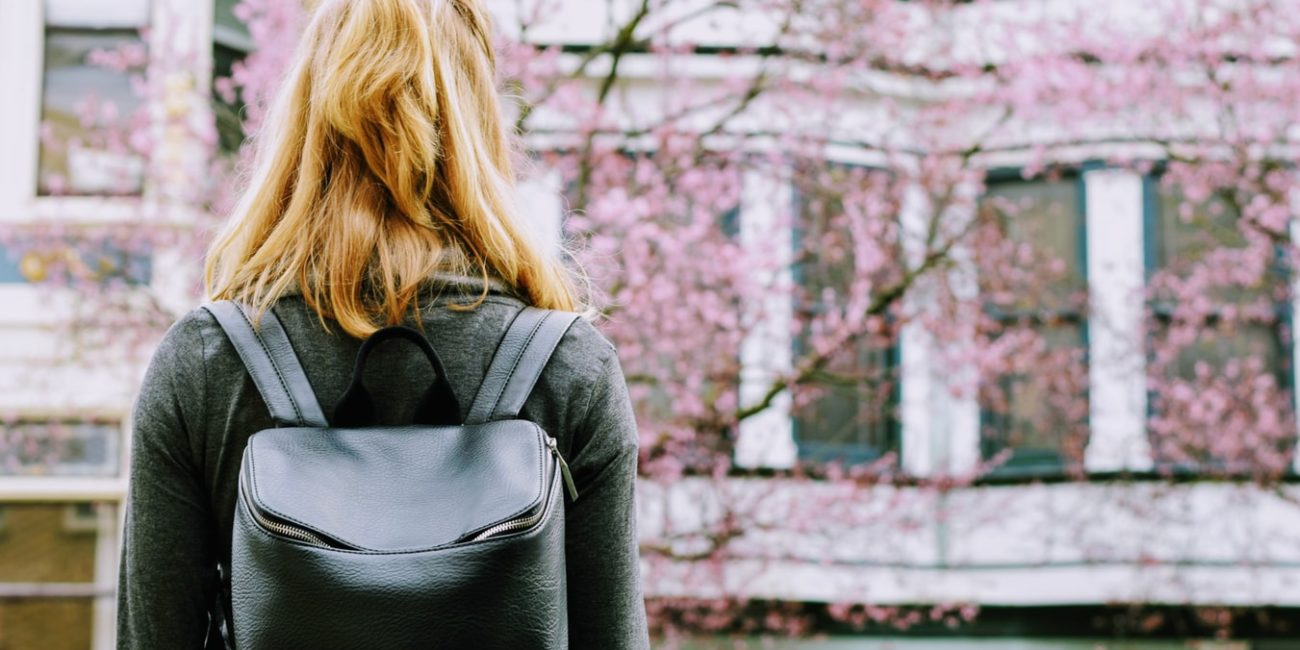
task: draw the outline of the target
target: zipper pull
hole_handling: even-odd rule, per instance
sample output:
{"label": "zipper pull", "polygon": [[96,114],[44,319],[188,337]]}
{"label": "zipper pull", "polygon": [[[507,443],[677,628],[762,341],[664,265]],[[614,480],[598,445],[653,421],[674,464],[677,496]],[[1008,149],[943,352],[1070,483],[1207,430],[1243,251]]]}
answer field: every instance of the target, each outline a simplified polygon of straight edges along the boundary
{"label": "zipper pull", "polygon": [[558,450],[556,439],[548,435],[544,435],[545,443],[558,461],[563,480],[572,502],[578,500],[578,492],[569,468],[566,462]]}

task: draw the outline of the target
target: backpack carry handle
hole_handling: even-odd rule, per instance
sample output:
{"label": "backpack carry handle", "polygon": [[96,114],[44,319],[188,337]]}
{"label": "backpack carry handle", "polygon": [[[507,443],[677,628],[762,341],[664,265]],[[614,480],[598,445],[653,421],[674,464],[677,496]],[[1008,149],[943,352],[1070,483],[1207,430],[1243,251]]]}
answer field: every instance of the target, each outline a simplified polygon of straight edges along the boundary
{"label": "backpack carry handle", "polygon": [[336,406],[334,413],[334,427],[354,427],[371,425],[374,420],[374,408],[372,398],[363,383],[365,364],[371,352],[382,343],[395,339],[404,339],[415,344],[425,353],[435,372],[434,380],[421,398],[414,417],[414,424],[437,425],[460,425],[460,408],[441,360],[432,346],[420,332],[405,326],[391,326],[375,332],[363,343],[358,353],[350,385]]}

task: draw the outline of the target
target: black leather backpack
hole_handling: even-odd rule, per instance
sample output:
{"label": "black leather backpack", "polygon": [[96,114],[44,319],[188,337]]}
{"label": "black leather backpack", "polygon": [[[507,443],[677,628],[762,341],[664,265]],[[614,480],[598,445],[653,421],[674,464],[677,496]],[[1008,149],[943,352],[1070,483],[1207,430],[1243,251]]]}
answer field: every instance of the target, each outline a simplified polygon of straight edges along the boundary
{"label": "black leather backpack", "polygon": [[[562,483],[574,499],[577,493],[554,439],[534,423],[517,416],[553,350],[578,315],[527,307],[519,313],[505,333],[463,423],[449,379],[435,350],[419,332],[405,327],[388,327],[367,338],[359,352],[350,386],[336,407],[333,424],[327,422],[279,320],[268,310],[255,330],[241,306],[227,301],[207,305],[235,347],[277,424],[252,436],[243,455],[232,543],[229,617],[222,603],[214,615],[228,645],[241,650],[359,648],[567,648],[567,626]],[[367,357],[380,343],[401,338],[420,347],[432,365],[434,376],[410,426],[374,426],[372,401],[362,379]]]}

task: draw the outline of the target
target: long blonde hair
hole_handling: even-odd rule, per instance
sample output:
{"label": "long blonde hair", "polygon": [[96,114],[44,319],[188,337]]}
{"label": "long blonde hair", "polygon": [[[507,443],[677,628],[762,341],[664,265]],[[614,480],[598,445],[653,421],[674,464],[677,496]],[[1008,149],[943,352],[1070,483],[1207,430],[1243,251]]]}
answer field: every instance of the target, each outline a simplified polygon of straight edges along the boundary
{"label": "long blonde hair", "polygon": [[495,276],[536,307],[580,311],[573,275],[526,230],[515,202],[514,147],[497,91],[490,19],[479,0],[326,0],[314,11],[283,85],[273,101],[257,138],[258,149],[246,189],[208,254],[204,279],[209,298],[242,300],[260,314],[295,285],[321,319],[332,318],[349,334],[362,338],[384,325],[400,323],[417,308],[420,288],[436,271],[482,276],[485,296],[488,278]]}

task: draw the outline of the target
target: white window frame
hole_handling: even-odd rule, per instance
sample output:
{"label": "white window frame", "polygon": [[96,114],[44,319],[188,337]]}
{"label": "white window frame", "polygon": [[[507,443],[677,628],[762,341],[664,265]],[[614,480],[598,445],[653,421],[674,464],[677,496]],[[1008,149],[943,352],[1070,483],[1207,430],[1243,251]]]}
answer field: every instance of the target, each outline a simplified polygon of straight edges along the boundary
{"label": "white window frame", "polygon": [[[740,403],[742,407],[757,402],[777,378],[790,375],[794,368],[792,329],[795,307],[788,294],[778,292],[764,297],[754,309],[763,316],[743,340],[741,353]],[[790,177],[789,170],[749,169],[742,176],[740,219],[740,240],[743,246],[770,245],[773,237],[781,238],[780,250],[793,250],[793,232],[775,227],[781,218],[789,219],[788,211],[795,210],[795,188],[791,182],[774,180]],[[799,449],[795,439],[791,395],[786,391],[775,397],[768,408],[740,423],[733,461],[737,467],[748,469],[791,469],[799,462]],[[913,326],[904,327],[897,344],[900,360],[900,420],[899,461],[907,472],[927,473],[931,446],[927,434],[922,434],[918,422],[927,415],[908,405],[915,404],[915,390],[919,383],[916,373],[926,350]],[[881,169],[887,168],[889,161],[878,153],[855,148],[832,145],[826,149],[826,162]],[[917,192],[912,191],[903,207],[903,227],[908,229],[924,207]],[[778,287],[794,286],[793,270],[787,267],[779,270],[772,277],[758,278],[761,284]]]}
{"label": "white window frame", "polygon": [[[1084,191],[1087,284],[1090,306],[1088,322],[1089,398],[1088,440],[1085,447],[1084,468],[1089,473],[1148,470],[1152,465],[1146,431],[1147,407],[1143,329],[1143,292],[1145,285],[1142,176],[1133,171],[1114,168],[1086,168],[1080,173]],[[919,370],[904,374],[904,394],[920,393],[919,401],[934,398],[934,412],[954,415],[940,419],[938,431],[926,426],[930,414],[920,407],[905,410],[905,441],[929,435],[948,438],[932,449],[932,467],[946,474],[963,474],[976,468],[980,460],[979,407],[973,398],[953,398],[948,390],[922,390],[915,385],[942,371],[931,366],[929,375]]]}
{"label": "white window frame", "polygon": [[[913,322],[904,326],[902,336],[901,408],[902,412],[902,466],[905,472],[918,478],[965,475],[975,470],[980,460],[980,408],[972,391],[958,389],[974,383],[969,370],[955,373],[943,363],[941,357],[975,344],[974,324],[950,341],[947,349],[940,349],[921,324]],[[910,236],[926,231],[932,208],[920,187],[909,188],[909,200],[903,207],[903,226],[911,257],[922,254]],[[967,247],[957,243],[950,252],[955,264],[946,279],[960,298],[973,300],[978,292],[975,268]],[[958,186],[953,196],[966,198],[946,208],[952,212],[942,216],[946,221],[960,225],[975,217],[977,187],[969,182]],[[907,297],[909,312],[924,309],[925,292],[912,290]]]}
{"label": "white window frame", "polygon": [[[762,304],[754,306],[763,316],[742,342],[739,399],[742,407],[757,402],[777,378],[787,375],[793,370],[793,351],[790,338],[794,316],[793,304],[789,296],[778,293],[764,297]],[[768,409],[740,422],[733,463],[742,468],[792,468],[797,461],[798,452],[793,433],[792,400],[787,390],[776,397]],[[779,205],[793,210],[794,188],[789,182],[774,182],[770,173],[751,169],[743,172],[741,189],[740,240],[743,246],[752,247],[775,236],[780,238],[778,250],[792,250],[792,232],[774,227],[781,215]],[[759,283],[771,286],[792,286],[793,271],[786,267],[777,271],[774,277],[758,278]]]}

